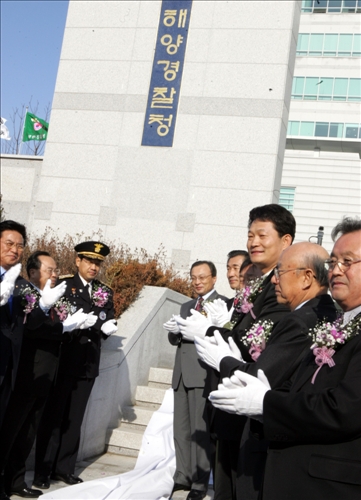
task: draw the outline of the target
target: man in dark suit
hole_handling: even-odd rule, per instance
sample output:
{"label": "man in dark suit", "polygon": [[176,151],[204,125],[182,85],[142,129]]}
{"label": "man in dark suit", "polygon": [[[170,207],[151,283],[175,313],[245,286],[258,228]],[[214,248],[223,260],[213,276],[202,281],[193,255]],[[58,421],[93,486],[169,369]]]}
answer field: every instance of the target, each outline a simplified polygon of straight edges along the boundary
{"label": "man in dark suit", "polygon": [[11,394],[0,433],[0,470],[4,469],[4,478],[5,490],[10,494],[15,493],[20,496],[28,498],[37,498],[42,492],[28,488],[25,482],[26,462],[35,440],[36,432],[44,406],[56,372],[60,343],[67,340],[67,332],[79,327],[88,317],[84,314],[76,315],[77,319],[69,315],[71,305],[63,300],[55,303],[53,307],[43,314],[42,322],[40,326],[33,312],[39,309],[41,294],[49,279],[54,289],[59,273],[54,260],[46,251],[37,251],[30,255],[27,262],[27,272],[30,282],[26,287],[22,288],[20,293],[22,300],[28,303],[21,351],[18,370],[14,388]]}
{"label": "man in dark suit", "polygon": [[[1,307],[0,322],[0,426],[3,419],[5,410],[13,387],[14,387],[19,360],[22,340],[24,312],[21,303],[21,297],[18,296],[19,285],[27,282],[20,277],[16,281],[14,292],[10,299],[5,305]],[[12,220],[8,220],[0,222],[0,277],[1,281],[5,276],[6,272],[19,263],[22,257],[27,236],[25,226]]]}
{"label": "man in dark suit", "polygon": [[82,308],[85,313],[93,313],[95,321],[91,326],[73,331],[71,341],[62,345],[57,376],[53,387],[49,395],[38,430],[36,448],[34,486],[41,488],[48,488],[50,474],[52,479],[62,481],[68,484],[82,483],[82,479],[74,475],[76,462],[80,441],[81,426],[89,397],[96,378],[99,373],[99,367],[101,348],[101,340],[117,330],[111,289],[96,279],[103,261],[111,250],[103,242],[87,241],[75,246],[78,274],[61,278],[67,285],[65,296],[70,303],[74,312]]}
{"label": "man in dark suit", "polygon": [[[253,360],[242,340],[248,330],[257,322],[272,321],[274,328],[289,310],[285,305],[277,302],[274,285],[272,282],[273,270],[282,251],[290,246],[294,238],[296,226],[295,219],[289,211],[279,205],[271,204],[253,208],[249,214],[247,247],[252,263],[262,272],[262,277],[251,286],[250,295],[245,297],[238,306],[239,310],[238,318],[235,324],[225,324],[224,318],[213,322],[214,326],[210,326],[201,317],[191,318],[185,322],[181,328],[181,333],[200,337],[213,336],[215,329],[219,331],[226,340],[231,335],[246,361],[252,362]],[[215,470],[215,500],[222,500],[236,497],[236,479],[237,461],[242,433],[247,418],[232,415],[228,415],[220,411],[213,411],[211,419],[211,429],[217,439],[217,455]],[[206,398],[210,391],[216,388],[219,381],[219,372],[213,371],[207,381]]]}
{"label": "man in dark suit", "polygon": [[230,288],[236,292],[239,291],[242,287],[240,284],[240,269],[242,265],[245,261],[249,259],[249,255],[247,251],[243,250],[233,250],[228,253],[227,258],[227,277]]}
{"label": "man in dark suit", "polygon": [[[285,250],[281,255],[272,278],[278,302],[287,306],[292,312],[281,319],[268,338],[264,339],[262,334],[255,346],[259,346],[254,355],[256,363],[244,363],[241,359],[237,360],[232,354],[229,347],[221,337],[215,334],[219,341],[220,345],[211,344],[202,339],[195,339],[196,349],[201,359],[220,372],[220,378],[231,377],[235,370],[241,370],[256,376],[258,369],[263,369],[272,387],[277,387],[292,378],[305,355],[309,351],[312,341],[309,332],[320,320],[332,321],[336,320],[336,311],[331,297],[327,294],[328,284],[324,261],[330,256],[321,246],[306,242],[293,245]],[[262,482],[268,444],[263,435],[263,426],[259,421],[249,420],[244,430],[238,457],[236,488],[236,496],[238,500],[247,499],[257,499]]]}
{"label": "man in dark suit", "polygon": [[[206,400],[203,394],[205,381],[207,372],[206,365],[199,360],[192,340],[188,340],[180,334],[179,323],[173,318],[163,326],[169,333],[169,339],[172,345],[178,345],[177,349],[172,382],[172,387],[174,391],[174,439],[176,454],[176,471],[174,475],[174,487],[173,492],[181,489],[191,491],[186,498],[195,500],[204,498],[207,492],[211,466],[211,444],[208,423],[204,410]],[[221,297],[214,288],[217,278],[216,266],[211,261],[196,261],[191,267],[190,274],[194,291],[197,297],[181,306],[180,317],[186,319],[194,308],[202,315],[205,302],[209,302]]]}
{"label": "man in dark suit", "polygon": [[[344,312],[343,318],[331,325],[323,323],[312,331],[313,343],[310,351],[301,364],[292,383],[283,386],[278,390],[271,390],[262,372],[258,371],[258,378],[238,370],[230,379],[224,379],[221,387],[210,396],[213,404],[227,411],[259,418],[263,417],[265,435],[270,441],[263,488],[263,500],[297,500],[326,498],[330,500],[358,500],[361,496],[361,418],[361,262],[361,222],[357,219],[345,218],[333,231],[334,240],[341,233],[334,246],[330,259],[326,260],[331,293]],[[321,332],[327,332],[327,338]]]}

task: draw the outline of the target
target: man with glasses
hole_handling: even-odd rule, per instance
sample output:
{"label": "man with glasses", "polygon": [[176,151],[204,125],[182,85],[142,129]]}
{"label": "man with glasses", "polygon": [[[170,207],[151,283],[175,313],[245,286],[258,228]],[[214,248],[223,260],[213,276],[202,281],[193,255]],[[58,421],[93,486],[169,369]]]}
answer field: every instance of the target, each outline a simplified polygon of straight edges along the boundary
{"label": "man with glasses", "polygon": [[[304,242],[295,244],[284,250],[280,257],[271,280],[274,285],[278,303],[287,306],[292,313],[284,316],[272,330],[271,334],[260,343],[253,363],[245,363],[239,353],[238,360],[225,341],[216,334],[219,342],[218,346],[201,339],[195,339],[196,348],[201,359],[220,372],[220,378],[231,377],[235,370],[241,370],[256,376],[258,369],[263,369],[272,387],[277,387],[292,378],[305,355],[309,351],[312,341],[309,332],[319,322],[336,320],[336,310],[332,300],[328,293],[328,281],[324,262],[329,256],[324,248],[314,243]],[[244,431],[238,457],[237,478],[237,500],[258,498],[258,487],[249,489],[250,477],[253,484],[259,486],[262,482],[268,443],[264,438],[262,424],[255,420],[250,420]]]}
{"label": "man with glasses", "polygon": [[[196,335],[200,337],[213,336],[216,329],[227,339],[232,336],[236,345],[240,349],[245,360],[251,362],[253,361],[248,348],[241,340],[255,323],[263,321],[271,321],[274,327],[289,310],[286,306],[277,302],[274,285],[271,281],[274,269],[282,252],[292,244],[295,235],[296,223],[292,214],[282,206],[275,204],[270,204],[253,208],[249,214],[247,248],[252,262],[263,276],[253,284],[249,298],[245,297],[239,306],[241,312],[236,323],[230,327],[227,318],[221,318],[216,322],[211,319],[195,314],[190,318],[183,320],[180,328],[182,335],[193,339]],[[247,419],[240,417],[226,414],[218,410],[212,415],[211,428],[212,432],[217,436],[217,459],[215,469],[215,500],[227,500],[236,496],[236,487],[237,461],[241,436]],[[219,373],[214,371],[213,384],[209,389],[215,389],[219,380]],[[252,476],[248,476],[250,489],[259,488],[259,484],[254,484]]]}
{"label": "man with glasses", "polygon": [[[63,293],[66,287],[64,283],[55,288],[60,272],[54,260],[47,251],[37,251],[29,256],[26,266],[29,282],[21,287],[19,294],[22,306],[24,330],[18,370],[14,388],[11,394],[0,433],[0,470],[4,470],[3,483],[8,494],[15,494],[28,498],[37,498],[42,492],[27,487],[25,480],[26,462],[35,440],[36,432],[44,406],[56,372],[59,352],[61,342],[69,341],[68,332],[83,325],[87,319],[87,315],[81,313],[72,316],[60,310],[64,302],[51,304],[47,300],[47,294],[51,296],[59,290],[58,296]],[[42,316],[41,323],[37,318],[39,311]],[[95,321],[90,316],[89,321]],[[33,313],[38,311],[37,316]]]}
{"label": "man with glasses", "polygon": [[237,370],[230,379],[223,379],[223,385],[209,397],[214,405],[229,412],[263,419],[265,437],[270,441],[266,464],[262,500],[303,500],[307,498],[317,498],[358,500],[361,496],[361,421],[360,416],[361,404],[361,224],[360,219],[344,218],[331,233],[335,242],[330,258],[325,261],[331,295],[344,311],[343,316],[333,323],[322,322],[311,331],[313,343],[292,381],[285,384],[278,390],[269,386],[261,371],[257,377]]}
{"label": "man with glasses", "polygon": [[101,347],[101,340],[118,331],[114,317],[113,296],[110,288],[97,279],[103,261],[110,252],[109,246],[97,241],[87,241],[77,245],[74,249],[77,253],[75,263],[79,271],[74,275],[61,277],[59,281],[67,283],[65,296],[74,311],[82,310],[93,316],[94,322],[81,329],[74,330],[71,341],[62,344],[57,376],[46,404],[37,435],[36,448],[34,486],[43,489],[49,488],[50,482],[49,478],[72,485],[82,482],[82,479],[74,475],[76,462],[80,441],[81,426],[90,394],[99,370]]}
{"label": "man with glasses", "polygon": [[[204,411],[206,399],[203,394],[207,372],[205,364],[198,359],[193,340],[185,339],[180,333],[179,323],[173,318],[163,325],[169,333],[169,340],[172,345],[177,345],[175,364],[173,373],[172,386],[174,393],[174,438],[176,457],[176,470],[174,476],[174,487],[172,493],[178,490],[190,491],[186,499],[200,500],[206,496],[211,467],[211,445],[208,422]],[[214,288],[217,278],[217,270],[212,261],[197,261],[191,265],[190,275],[194,292],[197,298],[183,304],[180,311],[180,317],[187,318],[193,309],[197,310],[200,314],[204,314],[204,304],[219,298],[227,299],[219,295]]]}

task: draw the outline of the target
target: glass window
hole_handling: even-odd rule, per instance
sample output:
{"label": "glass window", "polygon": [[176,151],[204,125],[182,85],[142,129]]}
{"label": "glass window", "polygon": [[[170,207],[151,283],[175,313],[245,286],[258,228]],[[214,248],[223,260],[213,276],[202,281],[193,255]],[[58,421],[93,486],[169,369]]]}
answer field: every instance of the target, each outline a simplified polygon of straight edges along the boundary
{"label": "glass window", "polygon": [[318,99],[321,100],[332,100],[334,79],[333,78],[321,77],[320,82],[318,86]]}
{"label": "glass window", "polygon": [[323,42],[324,34],[311,33],[310,37],[309,54],[314,56],[318,55],[322,55]]}
{"label": "glass window", "polygon": [[340,100],[345,101],[347,96],[348,84],[348,79],[346,78],[335,78],[334,84],[333,97],[334,100]]}
{"label": "glass window", "polygon": [[315,131],[315,136],[318,137],[328,137],[328,135],[329,123],[325,122],[316,122]]}
{"label": "glass window", "polygon": [[315,123],[313,122],[301,122],[300,130],[300,134],[298,135],[303,136],[310,137],[314,135],[314,127]]}
{"label": "glass window", "polygon": [[306,77],[305,87],[304,92],[304,99],[312,100],[316,100],[317,98],[319,78],[317,77]]}
{"label": "glass window", "polygon": [[343,3],[342,12],[355,12],[356,6],[356,0],[344,0]]}
{"label": "glass window", "polygon": [[360,57],[361,55],[361,34],[354,34],[353,41],[352,55],[358,57],[356,56]]}
{"label": "glass window", "polygon": [[280,205],[285,208],[291,212],[293,211],[294,206],[295,192],[295,188],[293,187],[285,187],[281,186],[280,190],[279,205]]}
{"label": "glass window", "polygon": [[333,137],[338,138],[336,137],[342,138],[343,136],[343,124],[341,123],[330,123],[330,126],[329,137]]}
{"label": "glass window", "polygon": [[358,124],[345,124],[345,137],[348,138],[353,139],[358,138],[359,127]]}
{"label": "glass window", "polygon": [[327,0],[316,0],[318,1],[314,1],[314,6],[313,4],[314,12],[317,13],[322,13],[326,12],[327,2]]}
{"label": "glass window", "polygon": [[292,98],[295,99],[303,99],[303,94],[304,82],[305,78],[303,77],[294,77],[293,81],[292,94]]}
{"label": "glass window", "polygon": [[289,121],[288,126],[288,131],[287,133],[288,135],[297,136],[299,135],[299,130],[300,122],[298,121]]}
{"label": "glass window", "polygon": [[302,5],[302,12],[312,12],[312,10],[313,0],[303,0]]}
{"label": "glass window", "polygon": [[356,11],[357,13],[361,13],[361,0],[358,0],[357,3]]}
{"label": "glass window", "polygon": [[323,51],[323,55],[334,56],[336,56],[337,50],[338,38],[338,34],[325,34]]}
{"label": "glass window", "polygon": [[340,12],[341,10],[341,6],[342,0],[329,0],[328,8],[328,12]]}
{"label": "glass window", "polygon": [[309,38],[309,34],[299,34],[298,38],[297,47],[297,54],[300,55],[307,55],[308,51]]}
{"label": "glass window", "polygon": [[349,84],[348,95],[349,100],[361,100],[361,79],[359,78],[352,78],[349,80]]}
{"label": "glass window", "polygon": [[344,56],[346,56],[351,55],[352,49],[352,41],[353,35],[351,34],[340,34],[339,39],[338,54]]}

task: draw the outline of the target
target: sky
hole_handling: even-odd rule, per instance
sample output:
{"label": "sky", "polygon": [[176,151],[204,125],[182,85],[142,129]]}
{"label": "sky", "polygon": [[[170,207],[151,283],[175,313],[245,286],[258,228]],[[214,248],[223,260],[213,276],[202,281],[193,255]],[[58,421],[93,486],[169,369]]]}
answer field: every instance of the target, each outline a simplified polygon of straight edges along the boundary
{"label": "sky", "polygon": [[8,120],[13,114],[13,110],[29,103],[30,99],[34,110],[37,103],[39,103],[36,115],[40,118],[45,118],[44,111],[47,105],[52,103],[54,93],[68,6],[68,0],[36,0],[1,0],[1,116]]}

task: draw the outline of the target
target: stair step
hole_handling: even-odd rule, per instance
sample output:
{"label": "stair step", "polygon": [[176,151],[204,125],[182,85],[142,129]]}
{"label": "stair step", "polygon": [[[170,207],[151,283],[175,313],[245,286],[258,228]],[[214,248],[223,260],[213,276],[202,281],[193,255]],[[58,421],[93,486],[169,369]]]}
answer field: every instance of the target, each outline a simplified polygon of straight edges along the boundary
{"label": "stair step", "polygon": [[133,424],[141,426],[147,426],[153,414],[153,410],[145,407],[141,407],[137,405],[135,406],[129,406],[124,408],[123,411],[122,425],[125,424]]}
{"label": "stair step", "polygon": [[172,370],[157,368],[150,368],[148,386],[137,386],[135,395],[136,405],[123,408],[123,413],[120,425],[117,429],[108,430],[109,434],[106,440],[106,450],[111,453],[133,457],[137,457],[140,449],[144,432],[155,410],[159,409],[164,397],[166,390],[171,386],[172,374]]}
{"label": "stair step", "polygon": [[122,426],[118,428],[113,430],[108,441],[108,450],[109,446],[122,448],[123,449],[131,450],[139,452],[141,446],[143,434],[144,434],[143,430],[127,429]]}
{"label": "stair step", "polygon": [[168,369],[156,368],[150,368],[149,375],[148,379],[149,383],[156,383],[168,385],[170,386],[172,381],[172,375],[173,371]]}
{"label": "stair step", "polygon": [[140,403],[144,406],[145,403],[153,405],[155,404],[160,405],[164,399],[165,389],[151,387],[143,386],[137,386],[135,398],[138,404]]}

